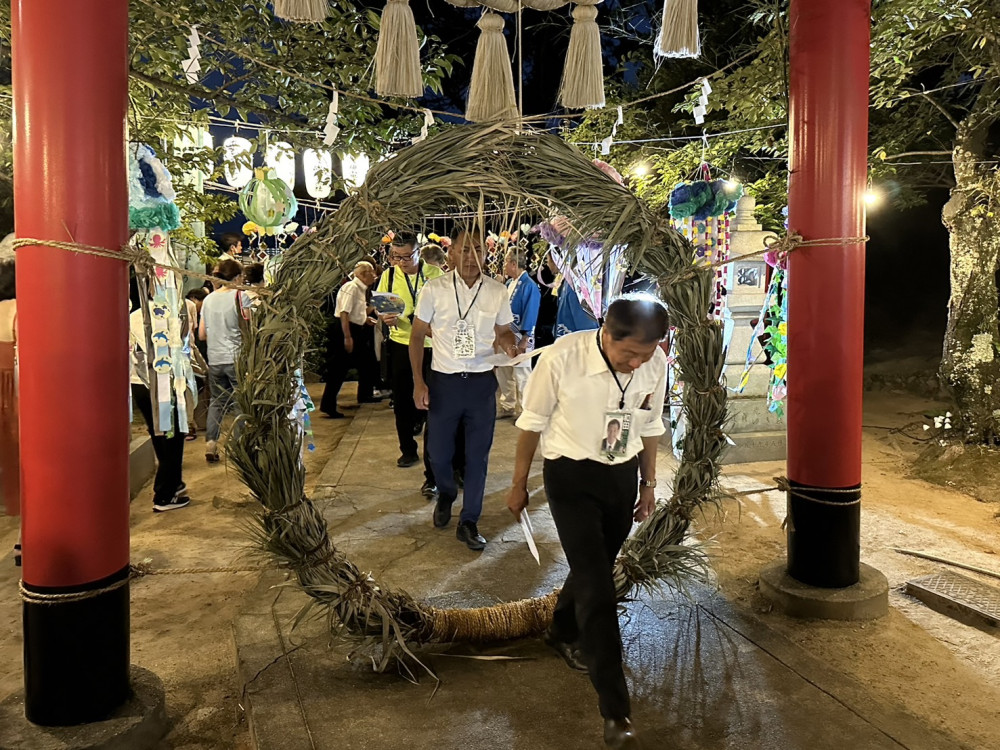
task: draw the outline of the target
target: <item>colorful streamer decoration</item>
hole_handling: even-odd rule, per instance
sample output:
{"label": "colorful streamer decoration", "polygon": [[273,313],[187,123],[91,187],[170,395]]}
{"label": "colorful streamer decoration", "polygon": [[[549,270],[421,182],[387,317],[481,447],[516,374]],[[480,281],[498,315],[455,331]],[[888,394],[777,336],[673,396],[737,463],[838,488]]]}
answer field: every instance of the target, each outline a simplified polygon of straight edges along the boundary
{"label": "colorful streamer decoration", "polygon": [[[699,170],[704,179],[679,183],[670,194],[669,210],[675,226],[695,247],[695,264],[715,266],[716,284],[709,318],[720,320],[723,326],[724,343],[727,347],[733,331],[733,322],[726,308],[725,299],[730,267],[724,264],[730,257],[731,230],[730,217],[743,193],[742,185],[729,180],[711,179],[708,164],[703,164]],[[685,425],[682,403],[683,385],[679,371],[673,364],[677,356],[675,340],[672,335],[668,361],[670,368],[670,415],[674,453],[679,456],[683,448]]]}

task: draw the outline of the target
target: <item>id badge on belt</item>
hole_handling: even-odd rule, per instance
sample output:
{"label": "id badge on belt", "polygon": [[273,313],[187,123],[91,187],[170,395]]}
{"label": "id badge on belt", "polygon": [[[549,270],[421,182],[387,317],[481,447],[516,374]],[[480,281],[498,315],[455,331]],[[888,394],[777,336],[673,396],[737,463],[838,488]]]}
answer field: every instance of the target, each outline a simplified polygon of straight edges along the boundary
{"label": "id badge on belt", "polygon": [[471,359],[475,358],[476,353],[475,330],[464,320],[459,320],[457,324],[453,344],[453,354],[456,359],[463,360]]}
{"label": "id badge on belt", "polygon": [[628,443],[632,416],[630,412],[618,411],[604,413],[604,427],[601,452],[609,461],[624,457],[627,453]]}

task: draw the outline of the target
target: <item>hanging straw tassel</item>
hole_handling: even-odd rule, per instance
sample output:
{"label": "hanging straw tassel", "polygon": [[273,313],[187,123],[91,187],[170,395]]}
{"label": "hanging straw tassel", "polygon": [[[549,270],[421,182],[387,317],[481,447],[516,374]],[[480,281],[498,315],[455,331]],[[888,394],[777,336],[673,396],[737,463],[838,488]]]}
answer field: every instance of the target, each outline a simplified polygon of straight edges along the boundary
{"label": "hanging straw tassel", "polygon": [[594,6],[602,0],[578,0],[573,12],[574,23],[572,29],[559,94],[559,104],[570,109],[600,108],[605,106],[604,80],[600,30],[596,22],[597,10]]}
{"label": "hanging straw tassel", "polygon": [[326,19],[328,11],[328,0],[273,0],[274,16],[290,21],[305,23],[320,23]]}
{"label": "hanging straw tassel", "polygon": [[400,96],[414,98],[422,96],[424,89],[420,65],[417,32],[414,16],[407,0],[388,0],[382,14],[375,59],[376,75],[376,91],[379,96]]}
{"label": "hanging straw tassel", "polygon": [[661,32],[656,45],[655,53],[663,57],[684,58],[700,56],[700,40],[698,26],[698,17],[697,0],[665,0]]}
{"label": "hanging straw tassel", "polygon": [[503,34],[504,22],[502,17],[486,10],[476,25],[481,31],[476,51],[465,119],[471,122],[491,122],[516,116],[517,112],[512,69],[506,41]]}

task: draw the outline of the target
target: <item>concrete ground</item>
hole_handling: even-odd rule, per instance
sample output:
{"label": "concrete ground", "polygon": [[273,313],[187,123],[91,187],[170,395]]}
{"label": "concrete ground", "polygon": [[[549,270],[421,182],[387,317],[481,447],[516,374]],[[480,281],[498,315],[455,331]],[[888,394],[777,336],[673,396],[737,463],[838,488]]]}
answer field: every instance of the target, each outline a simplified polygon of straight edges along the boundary
{"label": "concrete ground", "polygon": [[[237,660],[253,745],[260,750],[465,749],[580,749],[602,747],[596,698],[587,678],[570,670],[537,640],[497,645],[492,648],[453,647],[421,652],[419,657],[434,677],[416,667],[417,685],[399,675],[373,673],[369,652],[331,638],[328,622],[320,616],[293,629],[290,623],[307,598],[277,572],[268,572],[248,595],[234,625]],[[690,600],[663,592],[629,604],[622,618],[628,676],[634,700],[634,718],[645,748],[819,750],[849,748],[914,750],[974,747],[910,714],[895,702],[826,664],[715,591],[697,589]],[[315,495],[323,505],[336,545],[378,581],[401,588],[436,606],[476,606],[546,593],[559,585],[567,570],[541,489],[540,464],[536,463],[529,484],[541,565],[536,565],[504,503],[512,466],[516,430],[510,421],[498,422],[480,531],[490,541],[484,553],[471,552],[454,538],[454,525],[438,531],[431,524],[431,506],[420,496],[421,468],[399,469],[392,416],[386,405],[362,407],[317,480]],[[660,476],[669,477],[673,459],[662,457]]]}

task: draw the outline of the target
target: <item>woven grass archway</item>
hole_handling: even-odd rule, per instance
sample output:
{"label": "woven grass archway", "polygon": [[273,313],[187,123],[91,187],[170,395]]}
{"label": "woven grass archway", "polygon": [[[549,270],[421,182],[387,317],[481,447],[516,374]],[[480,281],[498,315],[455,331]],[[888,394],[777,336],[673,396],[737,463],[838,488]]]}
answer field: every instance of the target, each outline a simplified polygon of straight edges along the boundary
{"label": "woven grass archway", "polygon": [[474,610],[439,610],[421,603],[402,591],[387,588],[356,567],[332,544],[324,517],[305,494],[301,434],[289,414],[298,396],[296,375],[311,325],[320,314],[320,303],[355,262],[371,251],[387,229],[413,226],[423,215],[500,204],[522,214],[565,215],[573,226],[571,241],[599,234],[608,246],[627,246],[631,264],[658,280],[676,330],[688,425],[682,462],[674,478],[672,494],[626,543],[615,568],[618,594],[625,599],[634,587],[684,582],[702,562],[690,547],[681,545],[693,511],[713,497],[718,471],[717,460],[724,448],[725,389],[720,386],[723,358],[721,329],[707,319],[714,278],[712,269],[695,267],[693,247],[671,228],[667,216],[655,213],[625,188],[596,168],[587,156],[554,135],[521,131],[511,124],[454,127],[406,149],[371,168],[366,181],[315,233],[302,236],[286,253],[255,329],[247,334],[238,364],[240,383],[236,396],[243,414],[242,430],[230,443],[228,456],[261,506],[255,516],[256,540],[268,555],[291,570],[314,604],[326,608],[332,630],[382,644],[381,669],[425,643],[505,640],[539,633],[549,624],[556,594]]}

